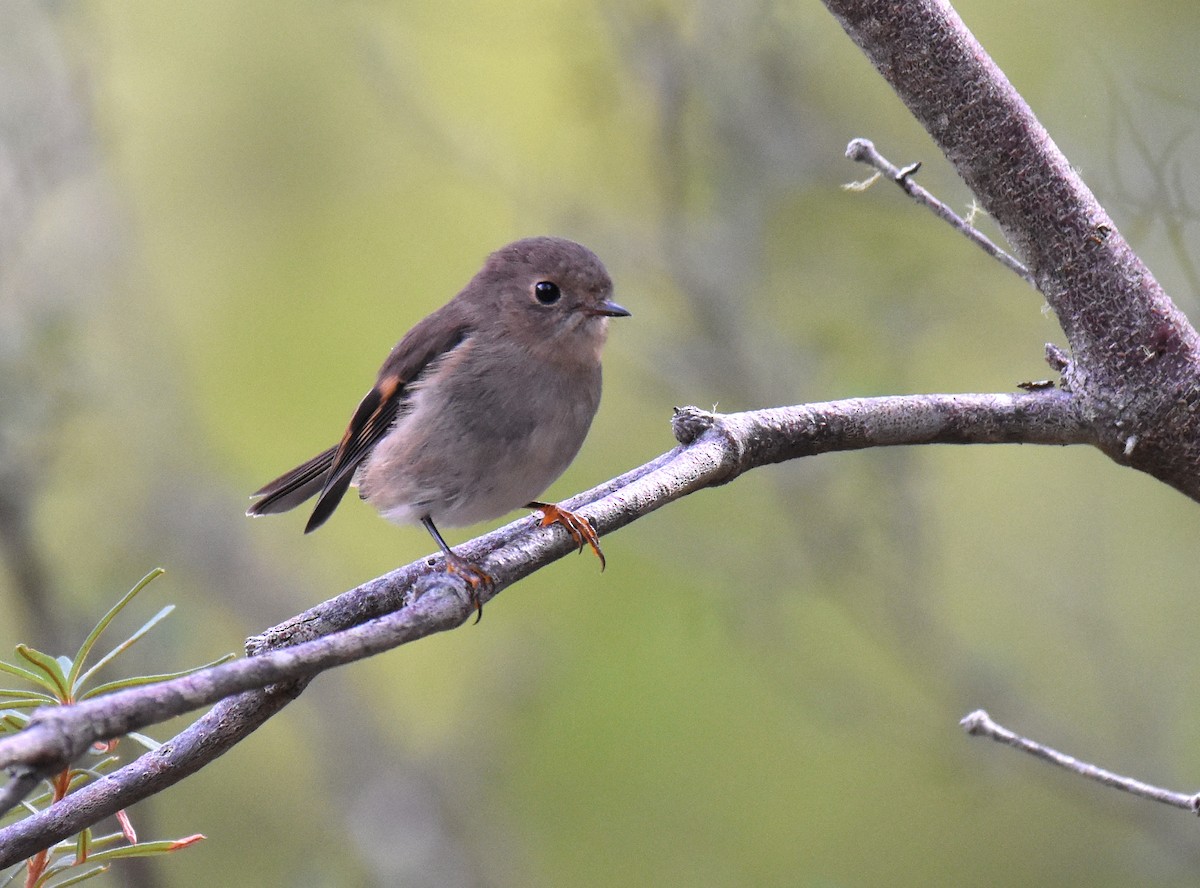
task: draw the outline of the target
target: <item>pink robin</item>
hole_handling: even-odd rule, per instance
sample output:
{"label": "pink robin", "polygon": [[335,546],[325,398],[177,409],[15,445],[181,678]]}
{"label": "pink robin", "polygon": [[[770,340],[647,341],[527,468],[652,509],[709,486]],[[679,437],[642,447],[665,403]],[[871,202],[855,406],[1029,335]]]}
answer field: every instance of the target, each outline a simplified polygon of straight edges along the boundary
{"label": "pink robin", "polygon": [[472,603],[481,617],[480,590],[492,586],[492,578],[477,566],[453,553],[436,526],[461,526],[494,519],[523,506],[540,510],[542,527],[560,522],[581,549],[588,544],[605,564],[594,528],[585,520],[557,506],[535,500],[565,470],[583,444],[601,396],[601,355],[610,318],[631,315],[612,299],[612,281],[600,260],[583,246],[562,238],[536,237],[514,242],[493,253],[461,293],[413,327],[387,356],[375,384],[360,403],[339,443],[259,489],[247,514],[254,516],[288,511],[316,495],[317,500],[304,532],[311,532],[330,518],[350,484],[387,519],[399,524],[423,523],[444,554],[447,569],[462,576],[470,586]]}

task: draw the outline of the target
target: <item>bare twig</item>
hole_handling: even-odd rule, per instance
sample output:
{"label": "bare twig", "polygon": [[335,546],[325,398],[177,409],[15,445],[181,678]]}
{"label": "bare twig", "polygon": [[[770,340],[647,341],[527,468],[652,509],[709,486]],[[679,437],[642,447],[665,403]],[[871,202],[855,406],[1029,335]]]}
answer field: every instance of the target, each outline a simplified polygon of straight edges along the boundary
{"label": "bare twig", "polygon": [[0,788],[0,811],[6,811],[18,805],[38,784],[42,778],[37,769],[22,765],[9,768],[10,778],[8,782]]}
{"label": "bare twig", "polygon": [[1140,797],[1170,805],[1200,814],[1200,794],[1184,794],[1148,784],[1104,769],[1017,734],[995,722],[985,710],[980,709],[969,714],[959,722],[969,735],[986,737],[1021,750],[1080,776],[1130,793]]}
{"label": "bare twig", "polygon": [[[305,680],[318,672],[462,624],[473,612],[459,582],[430,561],[419,561],[356,588],[250,641],[254,656],[157,685],[119,692],[71,706],[39,711],[23,732],[0,741],[0,767],[23,767],[44,774],[61,769],[96,740],[116,736],[235,694],[178,737],[126,767],[73,794],[46,811],[0,830],[0,867],[15,862],[190,774],[231,747],[299,693]],[[724,415],[688,408],[677,410],[673,429],[682,446],[567,503],[605,535],[691,492],[730,481],[756,467],[819,453],[872,447],[938,443],[1094,443],[1092,432],[1068,392],[1050,391],[1027,394],[921,395],[855,399]],[[493,575],[498,591],[576,548],[565,532],[523,519],[458,549]]]}
{"label": "bare twig", "polygon": [[[846,150],[846,158],[869,165],[898,185],[905,193],[937,215],[995,259],[1020,276],[1029,284],[1036,287],[1036,282],[1033,276],[1021,262],[992,241],[968,221],[960,216],[926,189],[916,183],[914,177],[920,165],[914,164],[904,168],[898,168],[879,152],[871,141],[863,138],[856,138],[849,143]],[[853,183],[845,187],[849,190],[863,190],[878,177],[873,177],[865,183]]]}

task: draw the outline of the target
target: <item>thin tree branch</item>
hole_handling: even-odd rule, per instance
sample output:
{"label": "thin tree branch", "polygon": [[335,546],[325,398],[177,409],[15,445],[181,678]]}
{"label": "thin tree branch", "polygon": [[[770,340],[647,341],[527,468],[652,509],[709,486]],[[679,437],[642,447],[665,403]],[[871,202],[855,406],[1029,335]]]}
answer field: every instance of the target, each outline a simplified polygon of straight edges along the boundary
{"label": "thin tree branch", "polygon": [[[0,766],[46,775],[61,770],[97,740],[114,737],[236,694],[162,748],[82,789],[43,812],[0,830],[0,867],[13,863],[194,772],[243,738],[301,691],[305,680],[319,672],[461,624],[473,613],[460,581],[442,570],[437,560],[421,560],[336,597],[251,640],[248,648],[257,655],[156,685],[119,692],[70,706],[37,711],[26,730],[0,741]],[[672,426],[682,446],[567,503],[605,535],[675,500],[706,487],[727,483],[752,468],[819,453],[897,445],[1028,443],[1065,445],[1094,442],[1094,436],[1069,392],[1047,391],[1029,394],[919,395],[856,399],[722,415],[691,408],[677,409]],[[496,592],[575,549],[566,533],[525,518],[459,548],[494,577]]]}
{"label": "thin tree branch", "polygon": [[998,225],[1033,275],[1038,288],[1059,319],[1073,354],[1064,379],[1093,420],[1100,448],[1116,462],[1142,470],[1200,501],[1200,337],[1165,293],[1023,100],[946,0],[824,0],[828,8],[930,134]]}
{"label": "thin tree branch", "polygon": [[9,767],[10,779],[0,790],[0,811],[7,811],[19,804],[28,794],[32,792],[41,780],[42,776],[36,769],[23,765]]}
{"label": "thin tree branch", "polygon": [[1128,792],[1137,796],[1187,810],[1195,814],[1200,813],[1200,794],[1185,794],[1155,786],[1112,772],[1076,758],[1031,739],[1019,735],[995,722],[985,710],[980,709],[969,714],[959,722],[969,735],[986,737],[1021,750],[1035,757],[1067,770],[1082,777]]}
{"label": "thin tree branch", "polygon": [[[1034,277],[1020,261],[993,242],[983,233],[924,188],[915,182],[915,175],[919,168],[919,163],[902,168],[897,167],[879,152],[871,141],[863,138],[856,138],[849,143],[846,150],[847,158],[870,166],[896,184],[909,196],[927,208],[1010,270],[1017,274],[1032,286],[1037,286]],[[853,183],[844,187],[848,190],[866,190],[876,177],[864,183]]]}

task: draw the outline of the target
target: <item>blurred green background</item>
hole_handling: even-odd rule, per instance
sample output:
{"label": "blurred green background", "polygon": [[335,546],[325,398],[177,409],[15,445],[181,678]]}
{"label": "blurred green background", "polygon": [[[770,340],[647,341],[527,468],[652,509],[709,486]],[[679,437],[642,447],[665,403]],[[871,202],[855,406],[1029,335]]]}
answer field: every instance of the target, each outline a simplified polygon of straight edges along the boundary
{"label": "blurred green background", "polygon": [[[612,325],[603,406],[580,458],[548,495],[563,498],[668,450],[671,406],[689,403],[729,410],[883,393],[1001,390],[1048,375],[1041,348],[1063,338],[1036,293],[885,185],[854,195],[839,186],[868,174],[841,157],[849,138],[867,136],[898,164],[922,159],[921,182],[964,211],[971,196],[820,3],[631,2],[33,2],[0,4],[0,521],[0,653],[21,640],[66,652],[119,595],[155,564],[169,569],[141,598],[141,620],[168,600],[180,610],[124,667],[162,672],[240,648],[243,637],[431,549],[423,529],[393,527],[353,500],[318,535],[302,536],[303,515],[248,522],[247,492],[336,440],[391,344],[465,282],[487,252],[517,237],[548,232],[582,240],[604,258],[634,319]],[[1073,779],[957,729],[957,719],[981,705],[1006,724],[1116,770],[1187,792],[1200,783],[1200,671],[1192,654],[1200,612],[1200,506],[1083,448],[915,448],[826,456],[760,471],[661,511],[606,540],[607,572],[588,557],[565,559],[502,595],[482,623],[322,676],[298,703],[217,764],[131,812],[145,839],[205,832],[200,846],[107,879],[121,885],[510,886],[1192,885],[1200,857],[1194,818]],[[955,4],[1185,311],[1197,318],[1197,279],[1187,248],[1195,232],[1199,8],[1195,4],[962,0]]]}

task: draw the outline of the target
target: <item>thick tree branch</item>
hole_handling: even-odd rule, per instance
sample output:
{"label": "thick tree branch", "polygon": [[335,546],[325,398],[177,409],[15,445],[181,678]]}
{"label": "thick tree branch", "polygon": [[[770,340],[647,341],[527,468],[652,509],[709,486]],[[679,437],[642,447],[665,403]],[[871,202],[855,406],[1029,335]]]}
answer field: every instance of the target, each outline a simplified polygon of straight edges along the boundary
{"label": "thick tree branch", "polygon": [[[48,810],[0,830],[0,867],[13,863],[194,772],[246,736],[302,690],[304,682],[316,673],[464,623],[473,611],[459,583],[436,562],[422,560],[367,583],[301,614],[250,642],[254,656],[156,685],[123,691],[70,706],[38,711],[25,731],[0,741],[0,765],[26,784],[31,773],[46,775],[65,767],[97,740],[118,736],[236,694],[161,748],[71,795]],[[601,534],[609,533],[691,492],[727,482],[752,468],[819,453],[872,447],[940,443],[1094,444],[1093,434],[1069,392],[1047,391],[1031,394],[921,395],[856,399],[723,415],[687,408],[675,411],[674,431],[682,446],[566,504],[592,521]],[[497,592],[575,548],[565,532],[522,519],[459,549],[495,577]]]}
{"label": "thick tree branch", "polygon": [[1146,472],[1200,500],[1200,338],[1131,248],[1023,100],[948,3],[941,0],[826,0],[827,6],[933,138],[1024,260],[1065,331],[1073,359],[1064,376],[1095,429],[1099,446],[1115,461]]}

